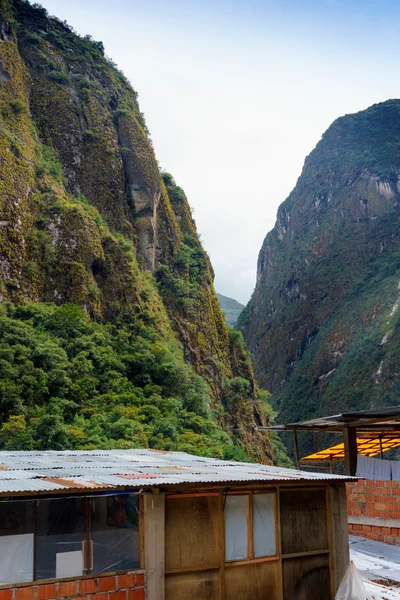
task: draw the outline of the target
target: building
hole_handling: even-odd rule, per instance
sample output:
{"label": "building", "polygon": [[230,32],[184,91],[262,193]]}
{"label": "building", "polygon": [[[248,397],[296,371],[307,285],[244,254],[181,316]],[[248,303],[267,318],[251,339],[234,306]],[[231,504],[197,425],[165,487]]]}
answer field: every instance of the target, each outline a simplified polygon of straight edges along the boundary
{"label": "building", "polygon": [[312,596],[322,600],[332,600],[349,563],[345,483],[351,478],[328,474],[310,473],[255,464],[230,462],[178,453],[144,450],[96,451],[0,452],[0,600],[61,600],[65,598],[87,600],[251,600],[309,600]]}
{"label": "building", "polygon": [[[348,514],[349,532],[354,535],[359,535],[373,540],[400,545],[400,461],[387,459],[387,452],[400,448],[400,406],[338,414],[296,423],[277,425],[261,429],[292,432],[298,468],[325,468],[332,472],[335,465],[344,463],[344,472],[350,475],[356,475],[359,481],[347,483]],[[342,434],[343,442],[316,452],[300,459],[297,435],[301,430],[320,434]]]}

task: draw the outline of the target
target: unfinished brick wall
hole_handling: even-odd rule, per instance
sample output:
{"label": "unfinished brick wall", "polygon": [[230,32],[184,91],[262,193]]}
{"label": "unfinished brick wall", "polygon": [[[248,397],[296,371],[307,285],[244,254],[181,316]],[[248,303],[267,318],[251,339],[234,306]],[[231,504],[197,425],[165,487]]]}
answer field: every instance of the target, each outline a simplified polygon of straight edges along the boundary
{"label": "unfinished brick wall", "polygon": [[361,480],[355,483],[350,483],[346,485],[348,505],[349,533],[353,535],[358,535],[370,539],[397,545],[400,545],[400,482],[392,481],[379,481]]}
{"label": "unfinished brick wall", "polygon": [[132,572],[122,575],[87,578],[70,581],[64,581],[40,584],[35,583],[33,584],[14,585],[7,588],[0,588],[0,600],[62,600],[66,599],[71,600],[145,600],[146,596],[145,587],[145,573],[143,572]]}

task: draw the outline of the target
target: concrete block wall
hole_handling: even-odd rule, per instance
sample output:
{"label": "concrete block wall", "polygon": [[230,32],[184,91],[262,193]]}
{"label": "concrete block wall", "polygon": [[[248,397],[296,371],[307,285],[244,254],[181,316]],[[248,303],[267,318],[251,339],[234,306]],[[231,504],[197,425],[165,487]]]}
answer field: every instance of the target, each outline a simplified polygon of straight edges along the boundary
{"label": "concrete block wall", "polygon": [[146,600],[145,577],[145,571],[137,571],[119,575],[112,575],[64,581],[39,584],[35,582],[27,584],[16,585],[0,588],[0,600]]}
{"label": "concrete block wall", "polygon": [[367,538],[392,544],[400,545],[400,482],[390,481],[359,480],[355,483],[350,483],[346,485],[348,508],[349,533]]}

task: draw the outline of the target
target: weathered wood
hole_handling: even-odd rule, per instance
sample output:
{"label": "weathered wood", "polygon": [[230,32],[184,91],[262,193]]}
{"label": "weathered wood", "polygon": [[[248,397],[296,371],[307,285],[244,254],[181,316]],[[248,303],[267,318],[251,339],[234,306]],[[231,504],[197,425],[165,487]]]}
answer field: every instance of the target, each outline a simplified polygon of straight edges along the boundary
{"label": "weathered wood", "polygon": [[165,575],[164,571],[165,543],[165,494],[161,493],[157,494],[151,494],[145,493],[143,496],[143,513],[144,553],[144,561],[146,573],[147,600],[165,600]]}
{"label": "weathered wood", "polygon": [[320,600],[331,600],[329,569],[329,558],[328,555],[312,556],[297,558],[283,559],[283,580],[284,592],[283,596],[284,600],[309,600],[313,598]]}
{"label": "weathered wood", "polygon": [[165,546],[165,569],[176,569],[199,566],[213,566],[219,563],[219,543],[218,539],[219,523],[219,496],[200,496],[166,499]]}
{"label": "weathered wood", "polygon": [[219,579],[219,600],[225,600],[226,596],[225,591],[225,573],[224,569],[225,559],[225,533],[224,510],[224,494],[222,490],[219,499],[218,508],[219,512],[218,529],[218,545],[220,566]]}
{"label": "weathered wood", "polygon": [[219,600],[219,570],[211,570],[191,573],[182,573],[170,575],[166,578],[166,592],[165,596],[166,600]]}
{"label": "weathered wood", "polygon": [[297,433],[296,429],[293,429],[293,437],[295,453],[296,465],[297,469],[301,471],[302,467],[299,454],[298,443]]}
{"label": "weathered wood", "polygon": [[331,555],[333,578],[333,587],[335,594],[340,584],[348,567],[349,561],[348,524],[347,511],[347,505],[345,484],[338,484],[329,488],[331,512]]}
{"label": "weathered wood", "polygon": [[325,488],[320,490],[300,491],[296,490],[292,491],[280,490],[280,521],[282,554],[292,554],[300,552],[304,552],[328,549],[326,494]]}
{"label": "weathered wood", "polygon": [[346,474],[352,476],[356,474],[357,466],[357,441],[356,434],[357,432],[355,427],[351,427],[345,426],[343,431],[344,435],[345,467]]}
{"label": "weathered wood", "polygon": [[225,570],[226,600],[279,600],[279,593],[280,589],[279,580],[279,560],[260,563],[255,563],[242,566],[230,567]]}

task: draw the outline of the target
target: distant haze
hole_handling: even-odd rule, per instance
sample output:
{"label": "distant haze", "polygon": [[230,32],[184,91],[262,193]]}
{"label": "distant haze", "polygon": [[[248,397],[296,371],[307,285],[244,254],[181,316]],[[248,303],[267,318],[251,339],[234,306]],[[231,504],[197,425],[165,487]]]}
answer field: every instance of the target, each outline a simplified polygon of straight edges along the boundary
{"label": "distant haze", "polygon": [[205,247],[211,257],[216,275],[215,285],[217,290],[244,303],[249,299],[255,283],[257,255],[265,234],[273,227],[277,208],[294,186],[305,158],[334,119],[343,114],[360,110],[374,103],[399,96],[398,70],[399,56],[400,4],[393,0],[222,0],[215,1],[175,0],[45,0],[41,3],[53,14],[68,21],[80,34],[91,34],[94,39],[103,41],[107,53],[127,76],[138,93],[160,165],[172,174],[188,196]]}

